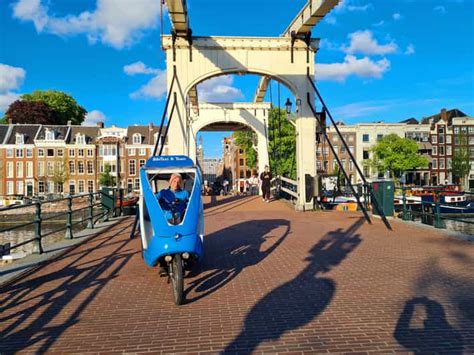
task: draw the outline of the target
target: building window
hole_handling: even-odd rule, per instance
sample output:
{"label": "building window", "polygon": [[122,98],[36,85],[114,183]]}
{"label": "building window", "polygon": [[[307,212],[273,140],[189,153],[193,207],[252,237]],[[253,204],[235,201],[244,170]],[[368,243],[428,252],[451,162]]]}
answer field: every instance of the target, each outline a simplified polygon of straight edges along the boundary
{"label": "building window", "polygon": [[13,178],[13,162],[7,162],[6,169],[6,177],[9,178]]}
{"label": "building window", "polygon": [[93,193],[94,191],[94,181],[92,180],[88,180],[88,184],[87,188],[89,193]]}
{"label": "building window", "polygon": [[338,165],[336,160],[333,160],[332,165],[332,170],[335,171]]}
{"label": "building window", "polygon": [[31,148],[27,148],[26,151],[26,157],[32,157],[33,155],[33,150]]}
{"label": "building window", "polygon": [[23,176],[23,162],[16,162],[16,177],[18,178],[22,178]]}
{"label": "building window", "polygon": [[33,162],[30,161],[26,163],[26,175],[28,178],[32,178],[33,176]]}
{"label": "building window", "polygon": [[47,149],[47,157],[54,157],[54,149]]}
{"label": "building window", "polygon": [[78,174],[84,174],[84,162],[82,161],[78,161]]}
{"label": "building window", "polygon": [[136,154],[136,150],[134,148],[130,148],[129,150],[128,148],[128,155],[130,156],[134,156]]}
{"label": "building window", "polygon": [[73,149],[69,149],[69,157],[74,157],[75,155],[75,150]]}
{"label": "building window", "polygon": [[139,162],[139,168],[140,168],[145,165],[146,160],[142,159],[140,159]]}
{"label": "building window", "polygon": [[39,181],[38,184],[38,192],[41,194],[45,192],[45,186],[44,181]]}
{"label": "building window", "polygon": [[338,136],[337,135],[333,135],[332,139],[334,143],[335,142],[338,142]]}
{"label": "building window", "polygon": [[13,149],[7,149],[7,153],[6,154],[7,158],[13,158]]}
{"label": "building window", "polygon": [[44,149],[38,149],[38,157],[44,157]]}
{"label": "building window", "polygon": [[77,134],[76,137],[76,144],[85,144],[85,136],[81,134]]}
{"label": "building window", "polygon": [[345,154],[346,153],[346,149],[344,145],[342,145],[340,150],[341,154]]}
{"label": "building window", "polygon": [[84,149],[78,149],[78,157],[84,157]]}
{"label": "building window", "polygon": [[130,160],[129,163],[129,175],[134,176],[136,173],[136,165],[135,160]]}
{"label": "building window", "polygon": [[244,160],[245,159],[241,158],[239,160],[239,165],[242,166],[244,165]]}
{"label": "building window", "polygon": [[49,161],[47,163],[47,175],[49,176],[53,176],[54,172],[54,166],[53,162]]}
{"label": "building window", "polygon": [[439,155],[444,155],[445,151],[444,150],[444,146],[439,146]]}
{"label": "building window", "polygon": [[345,168],[346,164],[346,160],[345,159],[341,159],[341,164],[342,168],[346,169]]}
{"label": "building window", "polygon": [[322,165],[320,160],[317,160],[316,165],[317,163],[317,169],[319,172],[322,168]]}
{"label": "building window", "polygon": [[24,144],[24,135],[22,134],[18,134],[17,132],[15,139],[15,144]]}
{"label": "building window", "polygon": [[142,138],[140,134],[137,133],[133,135],[133,144],[141,144],[141,140]]}
{"label": "building window", "polygon": [[58,182],[56,187],[57,193],[63,193],[64,191],[63,183],[62,182]]}
{"label": "building window", "polygon": [[115,156],[117,155],[117,151],[116,146],[112,145],[105,145],[99,148],[99,156]]}
{"label": "building window", "polygon": [[444,144],[444,135],[439,135],[439,139],[437,140],[439,140],[439,144]]}
{"label": "building window", "polygon": [[338,146],[336,145],[333,146],[334,152],[337,156],[338,152]]}
{"label": "building window", "polygon": [[79,180],[78,183],[78,192],[80,193],[84,193],[85,190],[83,189],[85,188],[84,184],[84,180]]}
{"label": "building window", "polygon": [[58,149],[57,151],[57,155],[58,157],[62,157],[64,156],[64,152],[63,149]]}
{"label": "building window", "polygon": [[436,158],[432,160],[432,169],[437,169],[438,167],[438,163],[437,165],[438,161],[438,158],[437,160]]}
{"label": "building window", "polygon": [[69,183],[69,193],[70,195],[74,195],[75,193],[75,181],[71,180]]}
{"label": "building window", "polygon": [[349,170],[352,171],[353,171],[353,161],[351,160],[349,160]]}
{"label": "building window", "polygon": [[383,138],[383,134],[377,134],[377,141],[379,141]]}
{"label": "building window", "polygon": [[464,134],[467,134],[467,128],[468,127],[464,126],[460,128],[460,132]]}
{"label": "building window", "polygon": [[364,160],[369,159],[369,151],[365,150],[363,152],[363,158]]}
{"label": "building window", "polygon": [[140,156],[146,156],[146,148],[140,148],[139,153]]}
{"label": "building window", "polygon": [[451,146],[447,146],[446,149],[446,155],[452,155],[452,148]]}
{"label": "building window", "polygon": [[437,146],[433,146],[432,149],[432,155],[438,155]]}
{"label": "building window", "polygon": [[56,190],[54,190],[55,185],[53,181],[47,181],[47,191],[48,193],[52,193]]}
{"label": "building window", "polygon": [[16,184],[16,194],[21,195],[25,194],[24,193],[23,188],[23,181],[17,181]]}
{"label": "building window", "polygon": [[354,136],[350,135],[349,134],[348,140],[349,142],[353,142],[354,140]]}
{"label": "building window", "polygon": [[135,181],[135,190],[139,190],[140,188],[140,182],[139,178],[135,178],[134,183]]}
{"label": "building window", "polygon": [[454,134],[458,134],[459,132],[459,127],[454,127],[453,132],[454,130]]}
{"label": "building window", "polygon": [[446,138],[446,142],[447,144],[451,144],[452,142],[452,136],[451,135],[447,135]]}
{"label": "building window", "polygon": [[354,147],[353,146],[349,146],[349,150],[353,155],[354,151]]}
{"label": "building window", "polygon": [[46,140],[54,140],[55,138],[54,131],[47,129],[46,128],[45,139]]}
{"label": "building window", "polygon": [[127,182],[127,192],[129,193],[133,191],[133,181],[132,179],[128,179]]}
{"label": "building window", "polygon": [[244,172],[245,171],[241,170],[240,169],[239,176],[241,179],[244,178]]}
{"label": "building window", "polygon": [[69,161],[69,173],[71,174],[75,174],[75,162],[73,161]]}
{"label": "building window", "polygon": [[317,157],[321,156],[322,152],[322,149],[319,147],[318,147],[316,152],[316,156],[319,156]]}
{"label": "building window", "polygon": [[370,139],[369,135],[370,134],[363,134],[363,142],[369,142],[369,137]]}
{"label": "building window", "polygon": [[451,158],[447,158],[447,165],[448,169],[451,169],[452,167],[452,160]]}
{"label": "building window", "polygon": [[16,157],[19,158],[23,158],[24,154],[24,153],[23,149],[16,149]]}
{"label": "building window", "polygon": [[437,144],[437,136],[436,135],[432,135],[432,142],[433,144]]}
{"label": "building window", "polygon": [[39,161],[37,166],[38,168],[38,176],[42,177],[43,175],[44,177],[44,163],[43,161]]}
{"label": "building window", "polygon": [[439,169],[445,169],[445,160],[446,159],[443,158],[439,159]]}
{"label": "building window", "polygon": [[7,194],[9,195],[13,195],[14,193],[14,188],[13,181],[7,181]]}
{"label": "building window", "polygon": [[93,174],[94,172],[94,168],[93,161],[87,161],[87,174]]}
{"label": "building window", "polygon": [[87,152],[87,156],[89,157],[93,157],[93,149],[88,149]]}

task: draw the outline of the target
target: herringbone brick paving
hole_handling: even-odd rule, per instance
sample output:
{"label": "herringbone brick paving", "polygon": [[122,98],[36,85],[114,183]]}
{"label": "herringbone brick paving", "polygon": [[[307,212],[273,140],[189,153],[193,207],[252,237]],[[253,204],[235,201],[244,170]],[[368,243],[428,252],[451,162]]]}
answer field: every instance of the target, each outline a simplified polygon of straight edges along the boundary
{"label": "herringbone brick paving", "polygon": [[128,240],[132,220],[128,219],[46,267],[3,289],[0,298],[0,353],[27,352],[97,353],[129,352],[194,353],[390,353],[394,352],[437,353],[474,353],[474,244],[444,236],[441,232],[392,222],[395,231],[387,231],[378,220],[371,227],[362,221],[360,214],[336,212],[296,213],[280,202],[265,204],[258,198],[224,200],[208,204],[206,211],[205,261],[199,273],[189,275],[185,283],[187,304],[177,307],[172,302],[170,285],[157,275],[157,270],[147,268],[141,258],[139,239]]}

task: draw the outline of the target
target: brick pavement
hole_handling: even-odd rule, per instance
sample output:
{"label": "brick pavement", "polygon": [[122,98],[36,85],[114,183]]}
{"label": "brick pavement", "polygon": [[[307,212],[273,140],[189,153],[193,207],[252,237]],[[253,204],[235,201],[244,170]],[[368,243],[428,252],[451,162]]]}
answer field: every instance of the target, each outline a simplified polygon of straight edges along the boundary
{"label": "brick pavement", "polygon": [[281,202],[265,204],[258,198],[224,200],[206,204],[206,259],[199,274],[188,276],[185,283],[187,304],[177,307],[172,303],[171,290],[165,279],[157,277],[157,270],[147,268],[141,258],[139,240],[128,240],[131,218],[124,221],[46,267],[1,291],[0,298],[0,353],[25,352],[100,353],[104,352],[220,353],[263,353],[376,353],[409,352],[474,353],[474,244],[445,236],[439,231],[423,229],[393,221],[394,232],[387,232],[379,220],[369,227],[358,213],[328,212],[296,213]]}

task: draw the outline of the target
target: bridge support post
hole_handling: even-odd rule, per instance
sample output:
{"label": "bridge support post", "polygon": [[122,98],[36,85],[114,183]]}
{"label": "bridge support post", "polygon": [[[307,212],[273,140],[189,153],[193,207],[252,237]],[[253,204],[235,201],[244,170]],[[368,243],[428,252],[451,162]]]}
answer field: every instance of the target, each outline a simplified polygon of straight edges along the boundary
{"label": "bridge support post", "polygon": [[42,201],[38,200],[35,203],[35,237],[33,253],[36,254],[42,254],[43,252],[42,242],[41,225],[42,221],[41,214],[41,202]]}
{"label": "bridge support post", "polygon": [[73,239],[72,222],[72,213],[73,215],[72,206],[72,196],[69,195],[67,198],[67,221],[66,228],[65,239]]}

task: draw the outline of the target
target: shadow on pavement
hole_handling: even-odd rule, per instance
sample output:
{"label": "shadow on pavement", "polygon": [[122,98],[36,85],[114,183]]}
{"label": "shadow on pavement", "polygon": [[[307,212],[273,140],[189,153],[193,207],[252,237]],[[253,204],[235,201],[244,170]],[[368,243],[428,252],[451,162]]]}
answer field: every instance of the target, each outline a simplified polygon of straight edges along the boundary
{"label": "shadow on pavement", "polygon": [[[213,233],[205,237],[205,251],[206,257],[200,271],[204,276],[192,281],[185,291],[187,296],[193,291],[198,294],[192,298],[187,297],[186,303],[194,302],[216,291],[231,281],[247,267],[258,264],[276,249],[284,240],[290,232],[290,222],[283,219],[271,219],[269,220],[255,220],[243,222]],[[261,250],[264,242],[277,238],[268,249]],[[277,235],[268,235],[270,232]]]}
{"label": "shadow on pavement", "polygon": [[[48,274],[35,277],[8,286],[2,291],[3,295],[8,295],[0,305],[0,324],[4,325],[0,329],[0,353],[12,353],[21,351],[36,344],[41,344],[34,352],[41,353],[46,352],[61,334],[65,332],[69,327],[79,322],[81,313],[106,285],[109,281],[117,277],[118,273],[137,252],[123,249],[130,243],[130,239],[122,240],[107,256],[97,258],[92,261],[86,258],[96,250],[110,243],[121,229],[111,229],[112,235],[99,239],[99,244],[92,248],[69,255],[65,255],[61,259],[74,258],[60,270]],[[65,319],[63,310],[70,304],[77,302],[76,298],[85,291],[87,295]],[[47,291],[38,294],[34,292],[43,285],[50,283]],[[13,309],[13,313],[5,314],[7,309]]]}
{"label": "shadow on pavement", "polygon": [[303,326],[311,321],[321,313],[330,304],[336,289],[336,284],[332,279],[320,276],[331,270],[338,265],[360,244],[361,240],[356,232],[365,220],[360,218],[346,230],[338,229],[328,233],[311,249],[310,254],[306,259],[309,263],[304,270],[293,279],[270,292],[253,307],[246,317],[241,333],[228,345],[224,351],[242,354],[252,353],[260,344],[268,340],[277,340],[286,332]]}
{"label": "shadow on pavement", "polygon": [[[408,350],[416,354],[427,353],[436,353],[440,352],[452,354],[462,354],[464,349],[463,339],[459,331],[450,325],[446,318],[445,311],[441,304],[426,297],[419,297],[407,301],[398,321],[394,332],[394,336],[397,341]],[[424,311],[423,327],[416,327],[410,325],[417,309]]]}

